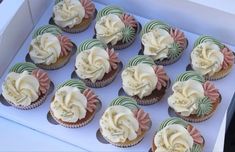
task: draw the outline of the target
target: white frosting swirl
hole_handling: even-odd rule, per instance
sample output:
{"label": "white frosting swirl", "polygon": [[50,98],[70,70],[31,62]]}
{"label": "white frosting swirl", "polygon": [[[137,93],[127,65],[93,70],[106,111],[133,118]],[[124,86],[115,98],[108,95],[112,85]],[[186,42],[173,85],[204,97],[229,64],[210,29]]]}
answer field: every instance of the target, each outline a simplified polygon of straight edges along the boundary
{"label": "white frosting swirl", "polygon": [[158,80],[153,68],[150,65],[141,63],[136,66],[132,66],[125,69],[122,73],[122,82],[124,91],[130,96],[134,96],[136,95],[140,98],[142,99],[144,97],[150,95],[155,88],[156,88],[157,82]]}
{"label": "white frosting swirl", "polygon": [[188,131],[182,126],[178,124],[174,124],[167,126],[157,133],[154,138],[154,143],[157,148],[155,151],[156,152],[190,152],[192,147],[193,147],[193,139],[190,135]]}
{"label": "white frosting swirl", "polygon": [[97,39],[101,40],[102,41],[107,44],[110,43],[113,45],[115,45],[118,41],[122,39],[123,37],[122,31],[125,26],[125,25],[117,15],[113,14],[108,14],[108,15],[101,17],[102,18],[98,21],[97,22],[95,26],[96,31],[96,35]]}
{"label": "white frosting swirl", "polygon": [[172,88],[173,92],[173,94],[168,98],[168,102],[169,106],[175,110],[176,112],[180,112],[182,116],[189,116],[190,114],[194,114],[198,107],[197,104],[197,102],[199,99],[204,97],[204,90],[202,85],[200,82],[193,80],[188,80],[186,81],[179,81],[174,84]]}
{"label": "white frosting swirl", "polygon": [[82,94],[78,88],[70,86],[65,86],[63,87],[62,87],[56,91],[53,101],[51,103],[50,107],[53,113],[53,114],[56,118],[66,122],[76,122],[80,119],[85,118],[86,114],[87,101],[86,97]]}
{"label": "white frosting swirl", "polygon": [[158,28],[156,28],[152,30],[151,31],[144,34],[143,35],[141,39],[144,46],[144,55],[150,55],[154,60],[167,58],[168,53],[170,45],[173,44],[174,41],[170,34],[166,31],[162,29]]}
{"label": "white frosting swirl", "polygon": [[41,64],[41,63],[44,64],[49,65],[55,63],[59,57],[60,56],[61,48],[59,40],[58,41],[57,37],[50,33],[45,33],[43,34],[38,36],[34,39],[32,40],[31,45],[31,49],[29,53],[31,58],[34,62],[34,63]]}
{"label": "white frosting swirl", "polygon": [[2,90],[3,90],[2,94],[6,100],[7,100],[18,106],[28,106],[33,102],[34,102],[38,99],[39,95],[39,82],[34,76],[30,75],[29,74],[27,71],[22,72],[24,73],[19,73],[11,72],[7,75],[6,79],[2,86]]}
{"label": "white frosting swirl", "polygon": [[191,53],[192,67],[195,70],[199,72],[203,75],[209,74],[210,76],[217,72],[222,68],[222,64],[224,59],[224,57],[222,53],[217,45],[211,42],[204,42],[195,47]]}
{"label": "white frosting swirl", "polygon": [[109,61],[109,56],[107,52],[102,48],[98,47],[95,46],[90,49],[80,52],[77,56],[75,65],[77,69],[76,70],[77,75],[81,78],[84,79],[90,79],[93,83],[97,81],[97,80],[101,80],[104,76],[106,72],[107,73],[110,72],[111,68]]}
{"label": "white frosting swirl", "polygon": [[117,105],[113,106],[111,106],[107,108],[100,120],[100,124],[102,135],[106,138],[112,142],[116,143],[117,142],[124,142],[127,140],[131,141],[137,138],[137,132],[139,128],[139,124],[137,120],[134,116],[133,112],[128,108],[123,106]]}
{"label": "white frosting swirl", "polygon": [[83,6],[82,5],[79,0],[63,0],[55,5],[53,9],[54,15],[54,20],[56,24],[62,27],[66,27],[67,25],[70,29],[71,28],[76,25],[81,23],[85,15],[85,10]]}

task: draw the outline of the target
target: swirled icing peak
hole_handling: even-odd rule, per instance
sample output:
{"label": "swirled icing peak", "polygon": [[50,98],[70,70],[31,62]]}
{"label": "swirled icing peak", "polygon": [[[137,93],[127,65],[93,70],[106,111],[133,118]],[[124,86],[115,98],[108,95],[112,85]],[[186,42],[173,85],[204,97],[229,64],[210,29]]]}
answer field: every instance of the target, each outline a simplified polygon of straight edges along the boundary
{"label": "swirled icing peak", "polygon": [[85,14],[84,18],[88,18],[92,17],[93,13],[94,15],[95,10],[95,6],[92,2],[91,0],[80,0],[81,3],[85,10]]}
{"label": "swirled icing peak", "polygon": [[192,137],[195,143],[202,144],[203,144],[204,141],[200,133],[194,126],[190,125],[188,125],[187,128],[187,130]]}
{"label": "swirled icing peak", "polygon": [[176,81],[186,81],[190,79],[193,80],[197,81],[201,83],[205,82],[205,80],[203,76],[198,73],[194,71],[187,71],[181,74],[177,77]]}
{"label": "swirled icing peak", "polygon": [[134,28],[137,27],[137,23],[134,17],[134,16],[124,13],[121,15],[121,20],[123,21],[126,26],[130,26]]}
{"label": "swirled icing peak", "polygon": [[234,60],[235,58],[232,52],[233,51],[228,50],[230,49],[226,47],[224,47],[221,51],[224,56],[224,60],[222,64],[222,68],[225,69],[227,69],[229,66],[234,64]]}
{"label": "swirled icing peak", "polygon": [[72,51],[73,45],[69,38],[65,36],[59,35],[57,37],[60,43],[61,47],[61,51],[60,55],[63,56],[67,56],[69,53],[70,52]]}
{"label": "swirled icing peak", "polygon": [[179,46],[183,49],[187,48],[186,47],[186,39],[183,32],[178,29],[171,28],[170,30],[170,34],[173,38],[176,43],[180,45]]}
{"label": "swirled icing peak", "polygon": [[135,118],[138,120],[139,124],[139,133],[142,133],[140,132],[145,131],[149,129],[150,127],[151,119],[150,121],[149,114],[145,112],[141,109],[137,109],[133,111]]}
{"label": "swirled icing peak", "polygon": [[83,94],[87,99],[87,105],[86,109],[90,112],[92,112],[96,109],[98,100],[97,96],[95,95],[93,91],[89,88],[88,88],[84,90]]}
{"label": "swirled icing peak", "polygon": [[209,97],[209,98],[213,104],[214,101],[215,102],[216,102],[220,95],[218,90],[214,85],[212,82],[208,81],[207,81],[203,84],[204,92],[205,96]]}
{"label": "swirled icing peak", "polygon": [[166,71],[162,68],[164,67],[160,65],[156,66],[158,65],[153,65],[153,68],[158,79],[157,85],[157,89],[159,90],[163,87],[166,87],[167,85],[167,81],[168,83],[169,78],[165,72]]}
{"label": "swirled icing peak", "polygon": [[45,94],[50,87],[50,80],[47,73],[44,71],[40,69],[37,69],[32,71],[32,75],[38,79],[39,83],[39,89],[43,95],[44,94]]}
{"label": "swirled icing peak", "polygon": [[112,49],[108,48],[106,48],[107,53],[108,51],[110,66],[111,64],[112,69],[117,69],[118,68],[118,64],[120,61],[118,58],[118,53],[115,52],[113,48]]}

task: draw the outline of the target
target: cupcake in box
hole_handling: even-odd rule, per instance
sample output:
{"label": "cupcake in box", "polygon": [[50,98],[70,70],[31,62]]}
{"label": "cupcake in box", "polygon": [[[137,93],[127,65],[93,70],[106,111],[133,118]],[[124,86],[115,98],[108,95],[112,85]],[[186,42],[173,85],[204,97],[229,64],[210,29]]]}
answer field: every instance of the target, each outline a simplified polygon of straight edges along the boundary
{"label": "cupcake in box", "polygon": [[153,20],[144,25],[140,35],[141,39],[141,49],[139,54],[147,55],[151,57],[155,62],[156,64],[165,65],[173,64],[175,62],[181,57],[188,44],[188,42],[183,32],[176,28],[174,28],[168,25],[157,20]]}
{"label": "cupcake in box", "polygon": [[132,98],[123,96],[119,96],[111,102],[110,106],[106,109],[100,120],[100,130],[101,134],[107,141],[113,145],[120,147],[128,147],[133,146],[137,144],[142,140],[149,129],[150,129],[151,125],[151,121],[148,114],[143,111]]}
{"label": "cupcake in box", "polygon": [[147,105],[155,103],[159,101],[164,95],[168,86],[169,86],[170,82],[170,80],[163,67],[163,66],[155,64],[152,58],[142,55],[138,55],[134,57],[128,62],[128,63],[126,67],[123,71],[121,75],[122,81],[122,87],[125,93],[136,100],[138,104],[145,105]]}
{"label": "cupcake in box", "polygon": [[43,69],[51,70],[60,68],[64,66],[69,60],[71,56],[72,56],[76,49],[76,46],[68,37],[61,35],[62,31],[57,27],[52,25],[46,25],[39,28],[34,32],[32,41],[31,42],[29,50],[29,55],[26,59],[34,63],[39,67]]}
{"label": "cupcake in box", "polygon": [[205,81],[204,77],[196,72],[194,71],[188,71],[179,75],[172,87],[173,93],[168,99],[168,103],[171,108],[175,111],[176,115],[187,121],[194,122],[199,122],[204,121],[208,119],[213,115],[221,101],[221,96],[218,89],[215,87],[213,83],[209,81]]}
{"label": "cupcake in box", "polygon": [[50,105],[50,111],[51,115],[56,122],[65,127],[72,128],[76,128],[81,127],[89,123],[94,117],[101,104],[98,98],[93,91],[89,88],[81,81],[73,79],[71,79],[59,85],[52,99],[52,101]]}
{"label": "cupcake in box", "polygon": [[113,48],[108,48],[107,45],[100,41],[96,39],[90,39],[92,40],[88,40],[81,43],[78,49],[78,53],[76,58],[75,69],[76,74],[87,86],[92,87],[97,87],[95,88],[103,87],[111,83],[115,78],[122,67],[122,65],[119,59],[118,60],[118,55],[114,50]]}
{"label": "cupcake in box", "polygon": [[24,110],[32,109],[37,107],[42,104],[45,100],[49,92],[49,90],[51,83],[50,79],[45,71],[42,70],[38,68],[33,64],[28,62],[24,62],[22,63],[18,63],[16,64],[12,67],[7,75],[5,80],[2,85],[2,94],[6,101],[11,105],[16,108]]}
{"label": "cupcake in box", "polygon": [[55,4],[53,8],[53,16],[51,22],[59,27],[64,31],[70,33],[76,33],[81,32],[87,29],[92,22],[96,15],[96,10],[95,6],[91,0],[56,0]]}
{"label": "cupcake in box", "polygon": [[202,152],[205,144],[205,141],[203,137],[200,133],[195,127],[179,118],[172,117],[167,119],[161,123],[159,128],[154,137],[151,150],[152,150],[152,152],[180,152]]}
{"label": "cupcake in box", "polygon": [[113,6],[107,6],[98,12],[96,19],[95,32],[95,37],[100,40],[104,43],[108,45],[108,46],[117,50],[126,48],[131,45],[134,41],[136,37],[136,36],[140,30],[140,25],[135,18],[131,15],[124,12],[121,8]]}
{"label": "cupcake in box", "polygon": [[207,80],[215,80],[220,79],[224,77],[230,73],[233,67],[234,61],[234,55],[232,51],[225,45],[221,43],[217,40],[209,36],[200,36],[196,41],[194,45],[193,51],[191,53],[191,68],[196,71],[203,75]]}

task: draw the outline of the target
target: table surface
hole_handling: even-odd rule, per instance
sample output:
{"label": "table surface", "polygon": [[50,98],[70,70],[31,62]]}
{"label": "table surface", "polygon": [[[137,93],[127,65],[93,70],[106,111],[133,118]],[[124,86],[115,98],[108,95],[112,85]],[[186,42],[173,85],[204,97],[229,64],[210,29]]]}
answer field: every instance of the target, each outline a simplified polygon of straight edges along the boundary
{"label": "table surface", "polygon": [[[17,151],[21,150],[23,151],[27,150],[30,151],[34,150],[45,151],[51,150],[55,151],[59,150],[60,151],[84,151],[83,149],[60,141],[54,138],[25,127],[14,122],[6,120],[5,118],[0,118],[0,135],[5,138],[0,138],[0,151]],[[23,137],[24,140],[18,140]],[[215,117],[214,119],[212,118],[213,120],[210,121],[214,121]]]}

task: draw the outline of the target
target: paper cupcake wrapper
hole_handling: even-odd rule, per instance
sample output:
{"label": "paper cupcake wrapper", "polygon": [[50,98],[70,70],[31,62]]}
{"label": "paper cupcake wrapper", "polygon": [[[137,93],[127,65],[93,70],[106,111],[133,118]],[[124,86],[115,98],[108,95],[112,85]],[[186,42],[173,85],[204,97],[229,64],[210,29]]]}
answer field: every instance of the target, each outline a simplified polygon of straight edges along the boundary
{"label": "paper cupcake wrapper", "polygon": [[74,55],[77,50],[77,48],[76,43],[75,45],[72,41],[73,47],[70,53],[68,53],[70,54],[64,57],[59,57],[57,61],[57,62],[54,63],[49,65],[42,64],[38,64],[34,63],[32,59],[30,57],[29,53],[26,55],[25,60],[26,62],[30,62],[35,64],[38,67],[45,70],[54,70],[59,69],[66,65],[69,61],[72,56],[73,55]]}
{"label": "paper cupcake wrapper", "polygon": [[62,30],[65,32],[75,34],[75,33],[79,33],[84,31],[89,27],[96,16],[97,12],[97,10],[95,10],[95,11],[92,17],[91,17],[87,19],[83,19],[81,23],[77,25],[74,26],[76,27],[70,28],[66,27],[64,28],[57,25],[55,23],[52,16],[51,19],[50,17],[49,24],[58,26]]}
{"label": "paper cupcake wrapper", "polygon": [[94,83],[88,79],[82,79],[78,77],[75,71],[74,70],[71,76],[71,78],[78,78],[86,84],[86,86],[93,88],[101,88],[106,86],[112,83],[112,82],[116,77],[119,72],[120,72],[123,67],[122,61],[121,63],[120,61],[118,68],[113,75],[112,75],[108,78],[104,80],[103,79],[95,82],[96,83]]}

